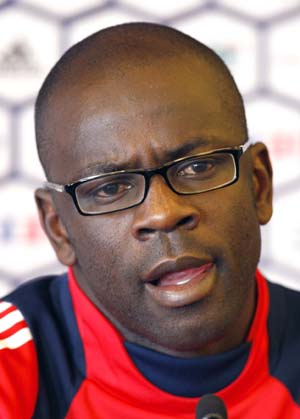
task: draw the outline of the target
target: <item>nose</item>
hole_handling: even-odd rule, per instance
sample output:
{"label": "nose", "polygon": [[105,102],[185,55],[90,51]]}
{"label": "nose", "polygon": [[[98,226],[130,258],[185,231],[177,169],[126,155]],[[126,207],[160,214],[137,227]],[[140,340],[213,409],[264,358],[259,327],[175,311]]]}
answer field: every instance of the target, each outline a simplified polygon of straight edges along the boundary
{"label": "nose", "polygon": [[135,216],[132,228],[132,232],[135,238],[139,240],[146,240],[152,236],[155,232],[170,232],[180,228],[188,230],[192,230],[198,225],[200,218],[198,210],[195,206],[191,204],[191,200],[189,196],[179,195],[172,191],[160,175],[152,177],[147,196],[144,202],[136,208]]}

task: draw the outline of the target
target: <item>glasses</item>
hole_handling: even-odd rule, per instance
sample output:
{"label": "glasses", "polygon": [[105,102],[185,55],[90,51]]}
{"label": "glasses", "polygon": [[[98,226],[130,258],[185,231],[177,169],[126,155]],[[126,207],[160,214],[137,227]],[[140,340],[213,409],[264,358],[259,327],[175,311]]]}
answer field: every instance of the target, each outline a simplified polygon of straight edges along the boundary
{"label": "glasses", "polygon": [[187,157],[177,159],[158,168],[139,170],[123,170],[87,177],[66,185],[49,182],[44,183],[45,188],[59,192],[66,192],[71,196],[76,207],[81,215],[97,215],[110,213],[135,207],[144,201],[148,192],[152,176],[161,175],[172,191],[180,195],[187,195],[198,194],[226,187],[236,182],[239,177],[239,159],[251,144],[249,140],[244,144],[236,147],[219,149]]}

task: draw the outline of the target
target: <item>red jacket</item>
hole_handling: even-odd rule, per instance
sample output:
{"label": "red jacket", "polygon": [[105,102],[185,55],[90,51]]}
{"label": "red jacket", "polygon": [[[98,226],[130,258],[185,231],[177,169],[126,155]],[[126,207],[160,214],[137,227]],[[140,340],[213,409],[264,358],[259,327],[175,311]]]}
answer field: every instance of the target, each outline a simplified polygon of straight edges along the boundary
{"label": "red jacket", "polygon": [[[81,291],[70,270],[69,276],[51,277],[35,280],[23,285],[0,302],[0,419],[118,419],[195,419],[195,407],[200,398],[176,395],[165,389],[164,376],[158,378],[163,382],[152,382],[135,357],[135,348],[131,349],[115,329]],[[228,384],[214,392],[225,401],[229,419],[257,419],[263,417],[269,419],[300,419],[300,293],[269,283],[257,272],[258,302],[255,317],[242,353],[241,369],[231,382],[232,369],[226,366],[219,372],[227,377]],[[166,360],[172,364],[172,357],[144,352],[144,348],[137,348],[145,358],[151,372],[151,355],[164,364]],[[213,364],[214,358],[210,357],[209,362]],[[202,377],[199,373],[199,383]]]}

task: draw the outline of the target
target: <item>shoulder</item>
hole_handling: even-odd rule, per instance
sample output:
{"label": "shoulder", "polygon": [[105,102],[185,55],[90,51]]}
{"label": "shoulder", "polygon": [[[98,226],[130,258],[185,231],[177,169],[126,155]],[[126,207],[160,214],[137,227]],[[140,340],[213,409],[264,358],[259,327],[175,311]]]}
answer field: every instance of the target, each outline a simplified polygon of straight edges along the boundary
{"label": "shoulder", "polygon": [[12,304],[20,310],[25,319],[28,324],[35,341],[39,341],[40,337],[48,335],[52,330],[60,326],[62,317],[68,316],[68,312],[72,312],[72,304],[68,284],[68,277],[66,273],[61,275],[57,275],[40,277],[26,282],[9,294],[3,300]]}
{"label": "shoulder", "polygon": [[38,393],[33,418],[63,418],[86,373],[84,351],[82,338],[79,332],[76,316],[74,311],[73,302],[69,287],[68,274],[56,276],[48,276],[29,281],[5,297],[5,301],[14,305],[22,314],[31,332],[35,347],[38,365]]}
{"label": "shoulder", "polygon": [[276,340],[277,352],[281,349],[285,355],[288,352],[291,356],[297,349],[297,363],[300,366],[298,355],[300,352],[300,331],[299,327],[300,321],[300,292],[295,290],[289,289],[277,284],[269,284],[270,296],[270,308],[268,321],[270,337],[274,346]]}
{"label": "shoulder", "polygon": [[300,317],[300,292],[298,291],[287,288],[281,285],[268,282],[270,301],[270,306],[268,320],[268,326],[269,334],[273,344],[277,341],[277,352],[279,349],[279,340],[281,348],[287,350],[295,345],[300,347],[300,331],[299,327]]}
{"label": "shoulder", "polygon": [[15,306],[23,316],[31,332],[37,351],[40,356],[48,356],[50,349],[54,352],[59,353],[59,349],[62,345],[66,348],[68,344],[73,344],[72,338],[77,329],[76,320],[73,308],[73,303],[70,293],[67,274],[61,274],[63,275],[47,276],[39,278],[26,282],[4,298],[5,303],[9,303]]}
{"label": "shoulder", "polygon": [[27,323],[21,311],[14,305],[7,301],[0,301],[0,417],[8,419],[12,419],[17,417],[21,419],[27,419],[31,418],[35,404],[37,395],[38,377],[37,358],[32,335]]}
{"label": "shoulder", "polygon": [[269,363],[271,375],[276,378],[287,387],[294,399],[299,403],[300,393],[300,364],[299,360],[300,346],[300,292],[295,290],[290,289],[280,285],[269,282],[270,306],[268,320],[269,346]]}
{"label": "shoulder", "polygon": [[275,334],[276,330],[285,336],[287,340],[292,340],[300,343],[300,333],[299,329],[300,313],[300,291],[290,289],[278,284],[270,283],[268,283],[270,298],[269,325]]}
{"label": "shoulder", "polygon": [[12,303],[18,307],[29,316],[35,313],[42,304],[44,308],[48,308],[51,303],[53,291],[52,291],[59,283],[67,283],[67,273],[62,275],[57,275],[40,277],[26,282],[18,287],[14,291],[2,299]]}

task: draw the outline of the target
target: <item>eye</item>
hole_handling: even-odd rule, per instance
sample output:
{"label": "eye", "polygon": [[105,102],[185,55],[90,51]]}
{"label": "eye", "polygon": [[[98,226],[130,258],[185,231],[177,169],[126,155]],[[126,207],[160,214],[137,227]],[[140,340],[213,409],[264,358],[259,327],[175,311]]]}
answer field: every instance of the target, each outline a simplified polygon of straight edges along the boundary
{"label": "eye", "polygon": [[216,166],[216,163],[214,159],[196,159],[185,163],[185,164],[180,167],[177,173],[177,176],[193,177],[196,176],[206,176],[213,173]]}
{"label": "eye", "polygon": [[101,175],[91,179],[87,179],[78,185],[75,192],[76,194],[77,201],[81,209],[82,209],[88,213],[103,213],[131,207],[141,201],[143,197],[145,186],[145,179],[143,175],[135,172],[133,173],[116,173],[105,175]]}
{"label": "eye", "polygon": [[90,193],[94,198],[99,198],[103,199],[108,198],[118,198],[122,196],[128,191],[133,188],[133,185],[127,182],[121,181],[112,181],[101,185],[97,185]]}

